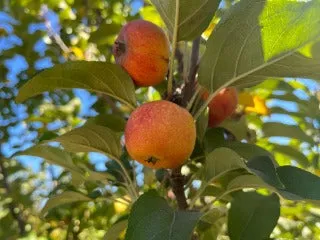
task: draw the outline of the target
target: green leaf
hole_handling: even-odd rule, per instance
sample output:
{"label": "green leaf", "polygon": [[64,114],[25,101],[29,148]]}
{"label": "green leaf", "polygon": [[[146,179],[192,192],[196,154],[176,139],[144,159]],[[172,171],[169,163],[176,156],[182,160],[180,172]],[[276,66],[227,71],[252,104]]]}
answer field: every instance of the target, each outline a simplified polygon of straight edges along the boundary
{"label": "green leaf", "polygon": [[275,194],[268,196],[264,196],[259,194],[255,192],[238,192],[231,203],[231,207],[229,211],[228,220],[228,228],[229,236],[231,240],[264,240],[268,238],[276,225],[280,214],[280,206],[279,197]]}
{"label": "green leaf", "polygon": [[206,133],[206,132],[208,125],[208,109],[206,109],[200,116],[197,120],[196,123],[197,135],[197,139],[198,137],[199,141],[202,141]]}
{"label": "green leaf", "polygon": [[206,156],[205,169],[205,177],[208,181],[212,181],[213,178],[216,178],[223,175],[228,172],[241,168],[246,168],[245,162],[243,160],[238,154],[231,150],[227,148],[218,148],[213,151]]}
{"label": "green leaf", "polygon": [[277,188],[281,189],[285,188],[281,181],[276,171],[276,169],[271,158],[267,156],[257,156],[247,162],[247,166],[250,170],[253,173],[258,176],[264,181],[268,184]]}
{"label": "green leaf", "polygon": [[99,152],[106,155],[112,159],[119,159],[121,155],[122,151],[120,140],[121,134],[114,132],[108,128],[101,126],[92,124],[88,124],[81,127],[72,130],[50,141],[60,142],[65,149],[70,152]]}
{"label": "green leaf", "polygon": [[314,74],[319,67],[319,59],[311,60],[297,52],[298,49],[315,40],[320,36],[320,21],[318,21],[318,16],[320,9],[320,1],[286,1],[244,0],[232,6],[216,26],[214,31],[208,40],[207,45],[207,49],[201,60],[199,71],[199,83],[211,92],[213,92],[232,84],[237,85],[257,83],[269,77],[306,77],[319,78],[319,74]]}
{"label": "green leaf", "polygon": [[227,191],[230,192],[236,191],[239,190],[246,188],[256,188],[256,189],[260,188],[264,188],[274,191],[274,188],[265,183],[262,179],[254,175],[248,174],[244,175],[241,175],[235,178],[231,181],[229,183],[227,186]]}
{"label": "green leaf", "polygon": [[89,39],[90,42],[93,42],[99,45],[109,44],[109,45],[113,44],[114,39],[113,36],[119,33],[122,26],[120,24],[112,23],[108,24],[106,23],[102,23],[96,31],[92,33]]}
{"label": "green leaf", "polygon": [[280,107],[271,107],[273,108],[269,108],[270,112],[270,114],[283,114],[292,116],[300,118],[305,118],[306,116],[306,115],[300,112],[292,112],[288,111],[284,108]]}
{"label": "green leaf", "polygon": [[310,143],[314,143],[313,138],[309,136],[299,127],[300,126],[283,124],[278,122],[268,122],[263,124],[263,126],[262,130],[264,134],[265,137],[269,137],[278,136],[291,138],[296,139]]}
{"label": "green leaf", "polygon": [[87,168],[85,169],[86,173],[86,176],[83,178],[86,180],[94,182],[101,182],[105,184],[108,183],[108,179],[109,180],[115,181],[116,180],[114,176],[113,175],[106,172],[99,172],[93,171]]}
{"label": "green leaf", "polygon": [[[203,215],[200,219],[198,224],[197,225],[197,232],[201,234],[202,238],[199,239],[217,239],[215,238],[210,238],[208,237],[213,235],[213,233],[219,234],[218,233],[217,228],[216,231],[211,231],[215,228],[219,226],[221,222],[226,220],[225,217],[227,213],[227,208],[223,207],[217,208],[219,207],[215,208],[214,208]],[[206,236],[206,238],[203,237]]]}
{"label": "green leaf", "polygon": [[[187,40],[192,40],[197,37],[207,28],[217,9],[221,0],[179,0],[179,12],[178,35],[178,41]],[[175,21],[176,5],[176,0],[151,0],[157,9],[170,32],[173,33],[174,25]]]}
{"label": "green leaf", "polygon": [[282,154],[284,154],[294,159],[295,160],[304,167],[308,167],[310,163],[309,162],[308,158],[302,153],[294,148],[290,146],[289,146],[274,144],[273,147],[273,151],[278,152]]}
{"label": "green leaf", "polygon": [[221,230],[224,226],[226,221],[226,217],[222,217],[214,223],[210,228],[203,232],[200,232],[200,240],[212,240],[217,239],[221,232]]}
{"label": "green leaf", "polygon": [[56,133],[49,131],[45,131],[40,137],[38,140],[40,141],[38,142],[46,141],[44,140],[49,140],[53,138],[58,136],[57,133]]}
{"label": "green leaf", "polygon": [[290,166],[285,166],[281,167],[278,167],[277,170],[278,175],[285,187],[285,191],[279,191],[285,198],[293,200],[320,200],[320,178],[317,176],[310,173],[299,168],[294,167]]}
{"label": "green leaf", "polygon": [[128,222],[127,220],[122,220],[124,221],[120,221],[111,226],[107,232],[104,237],[105,240],[117,240],[119,239],[119,235],[127,228]]}
{"label": "green leaf", "polygon": [[208,212],[203,215],[200,219],[201,222],[204,222],[209,224],[212,225],[219,219],[226,214],[226,212],[225,208],[213,208]]}
{"label": "green leaf", "polygon": [[245,116],[242,116],[239,120],[231,119],[229,118],[223,121],[219,126],[226,129],[235,136],[237,140],[239,140],[246,139],[248,135],[247,134],[248,130],[247,127],[247,121]]}
{"label": "green leaf", "polygon": [[165,25],[160,15],[154,6],[150,5],[149,6],[145,6],[139,9],[140,16],[145,20],[148,21],[150,21],[157,25],[161,27],[164,27]]}
{"label": "green leaf", "polygon": [[207,130],[203,141],[204,145],[205,152],[209,153],[213,151],[215,149],[220,147],[224,147],[227,143],[224,136],[225,132],[226,131],[222,128],[218,128],[220,127],[216,128],[210,128]]}
{"label": "green leaf", "polygon": [[26,155],[35,156],[45,159],[47,161],[52,164],[58,165],[72,172],[76,172],[80,174],[84,174],[84,171],[83,171],[73,163],[72,159],[70,155],[70,154],[63,150],[55,147],[43,145],[36,145],[24,151],[18,153],[16,156]]}
{"label": "green leaf", "polygon": [[59,89],[69,89],[80,88],[105,94],[119,100],[133,109],[136,104],[135,91],[133,83],[128,75],[120,66],[108,63],[100,62],[95,62],[75,61],[57,65],[41,72],[31,79],[24,85],[20,89],[16,101],[20,102],[44,92]]}
{"label": "green leaf", "polygon": [[50,210],[60,205],[65,204],[77,202],[82,201],[91,201],[92,199],[80,193],[71,191],[66,191],[62,193],[49,198],[49,199],[42,210],[41,213],[43,215]]}
{"label": "green leaf", "polygon": [[268,156],[272,157],[272,154],[266,150],[256,145],[247,143],[244,143],[236,141],[228,141],[224,139],[224,130],[221,128],[211,128],[206,132],[204,140],[205,151],[210,152],[217,148],[222,147],[230,148],[231,149],[241,156],[242,158],[246,159],[250,159],[256,156]]}
{"label": "green leaf", "polygon": [[191,239],[193,229],[201,215],[199,212],[178,211],[172,210],[164,198],[158,196],[156,192],[152,191],[144,194],[134,203],[129,218],[128,228],[126,234],[125,240],[164,240],[162,239],[171,240],[178,240],[185,239],[183,240]]}
{"label": "green leaf", "polygon": [[81,184],[86,180],[95,182],[98,181],[106,183],[109,180],[115,180],[115,178],[110,174],[103,172],[96,172],[89,169],[84,165],[79,166],[74,163],[69,153],[59,148],[54,147],[45,145],[36,145],[26,150],[19,153],[15,156],[27,155],[36,156],[44,159],[51,164],[54,164],[62,167],[68,171],[70,171],[72,175],[73,181],[77,185]]}
{"label": "green leaf", "polygon": [[93,118],[88,119],[86,123],[87,124],[94,124],[102,126],[109,128],[114,131],[119,132],[123,132],[125,128],[126,123],[125,119],[119,116],[110,114],[101,114]]}
{"label": "green leaf", "polygon": [[[272,154],[266,150],[265,149],[253,144],[238,142],[229,142],[226,144],[226,148],[227,147],[238,153],[239,155],[245,159],[251,159],[256,156],[268,156],[271,158],[272,158]],[[276,164],[276,162],[273,163]]]}

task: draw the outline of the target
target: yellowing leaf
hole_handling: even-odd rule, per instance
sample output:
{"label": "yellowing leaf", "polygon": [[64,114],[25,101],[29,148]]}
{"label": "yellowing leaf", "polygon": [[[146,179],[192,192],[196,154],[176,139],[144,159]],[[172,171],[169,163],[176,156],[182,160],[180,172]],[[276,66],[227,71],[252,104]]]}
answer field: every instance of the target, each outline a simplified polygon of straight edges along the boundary
{"label": "yellowing leaf", "polygon": [[119,198],[118,197],[114,203],[114,206],[115,212],[119,214],[123,213],[127,210],[128,206],[128,205],[123,199]]}
{"label": "yellowing leaf", "polygon": [[71,49],[74,54],[77,58],[79,60],[84,60],[85,57],[83,52],[82,49],[81,49],[78,47],[73,46],[72,48],[71,46]]}
{"label": "yellowing leaf", "polygon": [[238,102],[239,104],[244,106],[244,109],[245,113],[255,113],[263,115],[267,115],[269,114],[269,110],[267,106],[266,105],[266,100],[259,97],[260,96],[252,95],[247,92],[243,92],[239,94],[238,98]]}
{"label": "yellowing leaf", "polygon": [[269,110],[267,106],[266,107],[266,103],[265,99],[263,99],[257,96],[253,96],[254,106],[255,107],[249,107],[251,106],[245,107],[245,112],[248,113],[252,112],[257,113],[263,115],[269,115]]}
{"label": "yellowing leaf", "polygon": [[202,33],[202,37],[205,37],[203,38],[208,39],[211,34],[213,31],[217,23],[217,19],[213,19],[210,23],[207,29]]}
{"label": "yellowing leaf", "polygon": [[151,22],[157,25],[162,28],[165,27],[165,23],[163,21],[161,17],[157,11],[154,6],[148,6],[141,8],[139,12],[141,16],[143,19]]}
{"label": "yellowing leaf", "polygon": [[241,105],[248,107],[254,107],[254,104],[253,97],[250,93],[246,92],[241,92],[238,96],[238,103]]}

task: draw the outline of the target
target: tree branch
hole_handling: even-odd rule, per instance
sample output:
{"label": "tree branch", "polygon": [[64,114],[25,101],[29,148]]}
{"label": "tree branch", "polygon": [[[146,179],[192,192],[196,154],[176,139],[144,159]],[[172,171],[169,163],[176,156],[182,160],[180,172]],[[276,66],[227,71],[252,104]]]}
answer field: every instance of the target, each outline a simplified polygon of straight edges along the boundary
{"label": "tree branch", "polygon": [[184,57],[182,52],[181,51],[179,47],[177,47],[176,49],[175,56],[176,60],[177,58],[178,64],[178,71],[180,76],[183,76],[184,65],[183,61],[183,57]]}
{"label": "tree branch", "polygon": [[183,99],[183,106],[187,106],[188,103],[192,96],[194,92],[195,82],[196,74],[198,69],[199,53],[200,43],[201,37],[198,37],[193,41],[191,57],[191,61],[189,75],[187,80],[185,84]]}
{"label": "tree branch", "polygon": [[188,206],[187,200],[184,191],[184,178],[182,174],[181,173],[181,167],[177,167],[179,168],[173,169],[171,175],[171,179],[172,189],[176,197],[178,205],[178,208],[181,210],[185,210],[189,207]]}

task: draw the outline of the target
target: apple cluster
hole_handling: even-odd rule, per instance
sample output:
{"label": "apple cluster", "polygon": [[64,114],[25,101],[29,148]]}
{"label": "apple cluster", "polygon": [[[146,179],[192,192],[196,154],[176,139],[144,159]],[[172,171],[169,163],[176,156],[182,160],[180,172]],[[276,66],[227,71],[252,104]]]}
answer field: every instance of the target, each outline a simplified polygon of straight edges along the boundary
{"label": "apple cluster", "polygon": [[[190,156],[194,148],[196,137],[196,131],[195,122],[191,114],[185,109],[176,104],[166,100],[161,100],[143,104],[133,111],[128,120],[125,130],[125,145],[130,156],[135,160],[148,167],[157,169],[162,168],[176,168],[183,164]],[[120,65],[129,74],[136,86],[154,86],[162,82],[165,78],[168,72],[170,49],[169,41],[165,33],[161,28],[150,22],[142,20],[135,20],[126,24],[121,30],[113,46],[113,53],[116,63]],[[233,88],[228,88],[221,91],[209,104],[209,126],[214,127],[218,125],[233,113],[237,104],[237,91]],[[206,99],[209,95],[205,93],[202,98]]]}

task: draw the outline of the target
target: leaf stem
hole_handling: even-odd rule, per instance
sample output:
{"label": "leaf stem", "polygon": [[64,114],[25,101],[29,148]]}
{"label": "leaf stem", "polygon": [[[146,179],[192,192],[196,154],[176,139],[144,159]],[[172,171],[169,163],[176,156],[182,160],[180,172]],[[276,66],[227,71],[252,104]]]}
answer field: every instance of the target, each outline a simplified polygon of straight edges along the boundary
{"label": "leaf stem", "polygon": [[[195,114],[194,119],[197,120],[201,114],[206,108],[213,98],[217,95],[218,91],[213,92],[215,93],[210,94],[205,102]],[[219,90],[220,92],[220,89]]]}
{"label": "leaf stem", "polygon": [[139,195],[137,191],[136,190],[135,185],[134,185],[130,176],[128,173],[127,169],[125,168],[120,159],[114,157],[113,159],[117,162],[123,171],[124,174],[127,179],[128,185],[128,189],[130,192],[132,196],[131,197],[133,198],[133,202],[138,199]]}
{"label": "leaf stem", "polygon": [[173,79],[174,65],[175,55],[177,43],[178,34],[179,16],[180,0],[176,0],[175,16],[175,20],[173,32],[172,45],[172,50],[170,58],[170,61],[169,76],[167,90],[168,95],[168,99],[170,99],[173,93]]}
{"label": "leaf stem", "polygon": [[209,182],[205,183],[202,185],[201,186],[198,190],[196,194],[191,200],[190,204],[189,205],[189,209],[192,209],[194,206],[199,197],[203,194],[204,191],[207,187],[209,184],[207,183]]}
{"label": "leaf stem", "polygon": [[199,93],[201,88],[199,87],[201,86],[197,86],[195,91],[192,97],[188,103],[188,104],[186,108],[189,112],[190,111]]}

